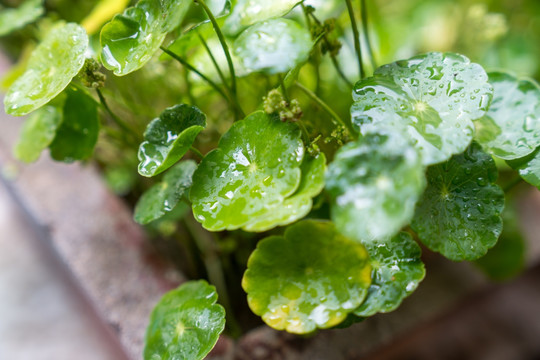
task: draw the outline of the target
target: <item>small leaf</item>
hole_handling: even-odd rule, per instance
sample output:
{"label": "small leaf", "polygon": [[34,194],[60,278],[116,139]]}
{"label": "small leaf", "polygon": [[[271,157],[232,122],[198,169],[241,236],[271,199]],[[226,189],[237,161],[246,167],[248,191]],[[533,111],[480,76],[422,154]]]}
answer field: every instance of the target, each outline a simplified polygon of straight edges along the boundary
{"label": "small leaf", "polygon": [[37,161],[42,151],[50,145],[56,134],[58,127],[62,120],[62,112],[57,107],[47,105],[34,112],[30,116],[25,122],[18,142],[15,148],[15,156],[20,160],[29,163]]}
{"label": "small leaf", "polygon": [[66,95],[65,102],[63,106],[62,121],[56,132],[56,135],[50,146],[51,157],[58,161],[71,162],[79,160],[85,160],[91,157],[98,138],[99,128],[99,122],[97,104],[93,98],[84,91],[70,87],[65,91]]}
{"label": "small leaf", "polygon": [[456,261],[476,259],[486,254],[487,250],[495,245],[502,230],[502,220],[500,215],[504,207],[504,193],[495,183],[498,173],[494,162],[490,155],[486,154],[477,143],[473,143],[463,154],[453,156],[448,162],[430,167],[427,172],[428,186],[422,198],[418,204],[411,226],[425,245],[432,250],[440,253],[450,259]]}
{"label": "small leaf", "polygon": [[197,107],[184,104],[180,104],[166,109],[161,113],[159,117],[150,122],[144,134],[145,141],[141,143],[139,148],[138,157],[140,161],[138,169],[140,174],[147,177],[154,176],[164,171],[181,159],[190,148],[198,134],[206,127],[206,116]]}
{"label": "small leaf", "polygon": [[106,68],[113,71],[115,75],[122,76],[137,70],[146,64],[161,45],[167,33],[173,30],[181,23],[189,8],[191,1],[181,0],[140,0],[135,6],[127,9],[121,14],[117,15],[101,29],[100,38],[102,52],[101,59]]}
{"label": "small leaf", "polygon": [[88,46],[88,38],[84,29],[76,24],[68,23],[55,26],[33,52],[29,60],[27,69],[22,76],[17,79],[8,91],[4,100],[6,112],[11,115],[20,116],[25,115],[43,106],[65,89],[83,66],[85,59],[85,52]]}
{"label": "small leaf", "polygon": [[535,187],[540,188],[540,147],[535,150],[535,151],[528,155],[520,159],[511,160],[506,162],[514,169],[517,170],[522,178],[527,182]]}
{"label": "small leaf", "polygon": [[355,102],[351,108],[352,122],[364,134],[382,127],[395,129],[404,134],[408,134],[421,153],[425,166],[448,160],[453,154],[462,153],[472,141],[474,130],[473,121],[484,115],[490,103],[492,95],[492,86],[487,82],[488,76],[480,65],[472,63],[464,56],[451,53],[439,53],[433,52],[383,66],[376,70],[374,77],[359,81],[354,87],[353,96]]}
{"label": "small leaf", "polygon": [[414,213],[414,207],[425,186],[424,169],[417,151],[400,135],[391,133],[369,134],[355,142],[348,143],[338,151],[326,174],[326,187],[333,199],[331,210],[331,217],[340,231],[351,238],[360,241],[368,241],[390,237],[398,233],[401,228],[409,222]]}
{"label": "small leaf", "polygon": [[350,312],[360,305],[365,297],[371,280],[370,275],[371,271],[366,250],[360,243],[352,241],[340,234],[331,222],[307,220],[295,224],[287,228],[284,236],[273,236],[260,241],[248,261],[248,267],[242,281],[242,286],[247,293],[249,306],[254,313],[262,317],[263,321],[273,328],[299,334],[309,333],[319,328],[329,328],[342,322]]}
{"label": "small leaf", "polygon": [[402,232],[387,241],[370,242],[365,244],[370,256],[370,263],[372,267],[372,283],[368,291],[367,297],[363,304],[354,312],[355,315],[364,317],[373,315],[378,312],[385,313],[395,310],[400,305],[402,301],[414,291],[425,276],[425,270],[424,265],[421,260],[421,249],[408,233]]}
{"label": "small leaf", "polygon": [[198,360],[202,359],[212,350],[225,326],[225,311],[221,305],[216,304],[217,294],[214,287],[201,280],[187,282],[178,288],[167,293],[163,296],[152,312],[149,325],[146,332],[144,354],[144,360],[154,360],[161,359],[165,360],[182,359]]}
{"label": "small leaf", "polygon": [[236,40],[234,44],[234,53],[242,62],[243,67],[247,70],[253,72],[259,71],[268,74],[284,73],[293,68],[297,65],[307,60],[313,44],[309,31],[294,21],[287,19],[274,19],[254,24],[243,32]]}
{"label": "small leaf", "polygon": [[533,152],[540,144],[540,88],[537,83],[525,79],[521,80],[511,75],[497,72],[489,74],[489,79],[494,88],[494,98],[486,115],[474,123],[477,129],[476,140],[483,146],[486,151],[500,158],[507,160],[521,158]]}
{"label": "small leaf", "polygon": [[140,198],[135,206],[134,217],[135,221],[140,224],[147,224],[155,220],[160,218],[168,212],[172,211],[192,184],[192,177],[197,165],[193,160],[187,160],[179,163],[171,168],[165,175],[162,181],[148,189]]}
{"label": "small leaf", "polygon": [[0,8],[0,36],[3,36],[13,31],[21,28],[28,24],[33,22],[39,18],[44,13],[43,0],[25,0],[22,4],[15,8]]}

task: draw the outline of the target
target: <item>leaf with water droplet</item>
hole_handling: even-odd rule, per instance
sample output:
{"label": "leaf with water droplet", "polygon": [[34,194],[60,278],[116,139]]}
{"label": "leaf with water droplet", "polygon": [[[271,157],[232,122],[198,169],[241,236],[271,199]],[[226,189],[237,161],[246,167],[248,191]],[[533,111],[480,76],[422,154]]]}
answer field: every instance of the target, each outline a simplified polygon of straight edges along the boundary
{"label": "leaf with water droplet", "polygon": [[528,155],[522,158],[508,161],[507,162],[512,168],[518,171],[520,175],[525,181],[534,186],[540,189],[540,147],[535,150],[535,151]]}
{"label": "leaf with water droplet", "polygon": [[371,316],[378,312],[385,313],[395,310],[400,305],[402,301],[414,291],[425,276],[425,267],[421,260],[421,249],[408,233],[402,232],[388,240],[369,242],[364,242],[370,257],[370,261],[372,268],[372,284],[368,290],[368,294],[364,302],[359,308],[355,310],[354,314],[358,316]]}
{"label": "leaf with water droplet", "polygon": [[284,73],[293,68],[297,65],[307,60],[313,44],[309,31],[293,20],[285,19],[274,19],[257,23],[245,30],[235,41],[233,49],[234,53],[241,61],[243,66],[247,71],[256,72],[262,72],[269,74]]}
{"label": "leaf with water droplet", "polygon": [[424,169],[416,149],[404,138],[396,133],[388,132],[378,134],[372,133],[342,147],[337,153],[326,174],[326,188],[332,197],[331,216],[337,227],[347,236],[360,241],[369,241],[375,239],[383,239],[397,234],[401,228],[409,222],[414,213],[414,207],[425,186]]}
{"label": "leaf with water droplet", "polygon": [[475,122],[476,130],[475,138],[483,147],[487,151],[500,158],[507,160],[522,158],[531,153],[540,145],[540,86],[533,80],[519,79],[512,75],[499,72],[489,73],[489,80],[494,89],[494,98],[486,115]]}
{"label": "leaf with water droplet", "polygon": [[144,136],[144,141],[139,145],[138,157],[140,161],[138,169],[141,175],[149,177],[154,176],[164,171],[181,159],[190,148],[198,134],[206,127],[206,116],[197,107],[184,104],[180,104],[166,109],[161,113],[159,117],[151,121],[147,127]]}
{"label": "leaf with water droplet", "polygon": [[[473,142],[469,148],[462,154],[454,155],[448,162],[432,166],[427,170],[428,186],[422,198],[419,202],[411,226],[425,245],[432,250],[440,253],[450,259],[455,261],[472,260],[479,258],[495,245],[502,230],[502,224],[501,213],[504,208],[504,192],[495,183],[498,173],[495,163],[491,156],[485,153],[477,143]],[[466,172],[467,167],[471,172]]]}
{"label": "leaf with water droplet", "polygon": [[[207,229],[212,231],[231,230],[240,228],[260,231],[298,219],[294,211],[284,208],[287,199],[291,198],[289,206],[303,206],[295,211],[301,215],[305,210],[303,201],[318,190],[320,184],[316,175],[313,183],[295,200],[294,196],[299,187],[302,177],[302,164],[304,157],[304,146],[301,140],[301,132],[296,124],[281,122],[277,116],[267,114],[258,110],[243,120],[236,122],[220,140],[218,148],[207,154],[194,174],[194,184],[190,193],[195,218]],[[283,214],[272,214],[282,210]],[[275,221],[264,221],[271,218]],[[310,170],[306,176],[310,178]]]}
{"label": "leaf with water droplet", "polygon": [[168,32],[172,31],[181,23],[189,8],[191,2],[182,0],[140,0],[135,6],[127,9],[121,14],[116,15],[113,19],[102,28],[100,35],[100,41],[102,49],[101,58],[105,67],[114,72],[115,75],[122,76],[137,70],[146,64],[160,47]]}
{"label": "leaf with water droplet", "polygon": [[155,220],[160,218],[167,213],[173,210],[184,195],[192,185],[192,177],[197,165],[193,160],[187,160],[181,162],[174,166],[166,173],[161,182],[153,186],[145,192],[139,199],[135,207],[134,214],[134,218],[137,223],[143,224],[147,224]]}
{"label": "leaf with water droplet", "polygon": [[242,281],[242,286],[247,293],[249,306],[254,313],[262,317],[263,321],[273,328],[299,334],[309,333],[319,328],[328,328],[339,324],[356,308],[360,305],[365,297],[371,281],[371,270],[367,253],[363,245],[351,240],[340,234],[332,223],[324,221],[305,220],[288,227],[283,236],[273,236],[260,241],[248,261],[248,266]]}
{"label": "leaf with water droplet", "polygon": [[472,139],[474,131],[473,121],[483,116],[488,108],[492,95],[492,87],[487,81],[487,75],[481,66],[470,62],[468,58],[458,54],[433,52],[382,66],[376,70],[374,76],[360,81],[355,85],[353,93],[354,104],[351,109],[352,123],[364,134],[382,128],[391,127],[409,136],[421,153],[425,166],[444,161],[466,149]]}
{"label": "leaf with water droplet", "polygon": [[168,292],[160,300],[153,310],[150,318],[145,337],[144,360],[169,359],[186,359],[201,360],[212,350],[225,326],[225,311],[222,306],[216,303],[218,296],[214,286],[209,285],[205,280],[186,282],[178,288]]}
{"label": "leaf with water droplet", "polygon": [[22,4],[15,8],[0,8],[0,36],[3,36],[9,33],[35,21],[44,13],[43,0],[25,0]]}
{"label": "leaf with water droplet", "polygon": [[8,114],[19,116],[25,115],[37,109],[46,104],[64,90],[83,66],[85,59],[85,52],[88,46],[88,38],[84,29],[75,23],[61,23],[53,28],[36,48],[30,57],[26,70],[13,84],[9,89],[4,99],[5,110]]}

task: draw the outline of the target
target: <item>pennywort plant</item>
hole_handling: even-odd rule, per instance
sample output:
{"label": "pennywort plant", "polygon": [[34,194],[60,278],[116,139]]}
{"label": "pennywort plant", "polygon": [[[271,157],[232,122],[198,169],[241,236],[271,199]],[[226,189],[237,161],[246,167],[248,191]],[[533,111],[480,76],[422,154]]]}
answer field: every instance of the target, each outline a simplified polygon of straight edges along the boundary
{"label": "pennywort plant", "polygon": [[[496,251],[498,238],[507,249],[515,249],[504,231],[518,231],[505,210],[505,197],[521,179],[540,187],[540,88],[533,80],[518,78],[506,72],[486,72],[482,66],[457,53],[430,52],[376,67],[365,1],[334,1],[190,0],[140,0],[119,13],[92,13],[92,24],[101,23],[99,33],[75,23],[54,22],[26,61],[26,70],[12,83],[4,99],[6,113],[17,116],[28,115],[14,154],[23,161],[34,162],[47,147],[55,160],[67,162],[90,159],[95,151],[96,161],[107,169],[139,169],[138,186],[127,186],[135,197],[134,220],[146,226],[150,233],[181,241],[188,273],[209,280],[193,280],[166,294],[153,310],[146,336],[145,359],[201,359],[207,355],[224,329],[236,337],[246,326],[238,321],[242,301],[238,300],[240,282],[250,309],[271,327],[301,335],[395,310],[425,277],[420,244],[454,261],[485,259],[477,263],[500,278],[505,276],[504,264],[513,273],[521,251]],[[30,0],[14,12],[19,24],[32,22],[43,13],[40,3]],[[352,32],[351,54],[347,63],[338,57],[347,32]],[[165,107],[138,106],[146,97],[156,104],[169,100]],[[355,67],[360,77],[352,80],[344,69]],[[99,6],[104,10],[115,1],[102,0]],[[517,261],[505,261],[507,254],[516,254]],[[339,88],[350,94],[343,100]],[[115,154],[104,161],[106,152]]]}

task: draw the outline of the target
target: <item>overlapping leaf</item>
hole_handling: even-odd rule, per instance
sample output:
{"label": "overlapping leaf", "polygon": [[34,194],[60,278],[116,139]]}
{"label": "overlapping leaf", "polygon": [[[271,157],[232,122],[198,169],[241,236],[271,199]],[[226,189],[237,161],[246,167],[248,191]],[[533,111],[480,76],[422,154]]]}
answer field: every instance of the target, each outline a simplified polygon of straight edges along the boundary
{"label": "overlapping leaf", "polygon": [[216,304],[217,296],[215,288],[204,281],[191,281],[168,293],[163,296],[152,312],[149,325],[146,332],[144,355],[144,360],[158,360],[187,359],[198,360],[203,359],[213,348],[225,326],[225,311],[221,305]]}
{"label": "overlapping leaf", "polygon": [[512,168],[518,171],[520,175],[525,181],[538,188],[540,188],[540,147],[535,150],[535,151],[528,155],[520,159],[512,160],[507,162]]}
{"label": "overlapping leaf", "polygon": [[252,311],[259,316],[270,326],[276,329],[296,333],[308,333],[320,328],[328,328],[336,325],[344,320],[350,312],[360,305],[365,297],[371,280],[370,276],[371,270],[366,250],[360,243],[350,240],[339,233],[332,223],[309,220],[297,223],[287,228],[284,236],[272,236],[261,241],[249,259],[247,270],[241,283],[248,296],[248,303]]}
{"label": "overlapping leaf", "polygon": [[26,0],[21,5],[16,8],[0,8],[0,36],[5,35],[26,25],[36,20],[44,13],[43,0]]}
{"label": "overlapping leaf", "polygon": [[427,172],[428,186],[417,207],[415,215],[411,225],[425,245],[434,251],[439,252],[448,258],[455,261],[476,259],[486,254],[487,250],[495,245],[502,230],[502,224],[501,213],[504,207],[504,193],[495,183],[498,173],[494,162],[490,155],[486,154],[477,143],[473,143],[463,154],[453,156],[448,162],[430,167]]}

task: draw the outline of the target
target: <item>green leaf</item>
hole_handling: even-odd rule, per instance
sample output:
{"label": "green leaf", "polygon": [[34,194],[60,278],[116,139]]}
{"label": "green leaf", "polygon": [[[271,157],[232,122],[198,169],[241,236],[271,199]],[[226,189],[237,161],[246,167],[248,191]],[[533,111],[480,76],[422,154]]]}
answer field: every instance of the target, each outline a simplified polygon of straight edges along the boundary
{"label": "green leaf", "polygon": [[533,152],[540,144],[540,87],[533,80],[519,79],[509,74],[497,72],[489,74],[489,79],[494,89],[494,98],[486,115],[475,122],[477,132],[476,139],[486,151],[500,158],[507,160],[521,158]]}
{"label": "green leaf", "polygon": [[189,8],[191,1],[185,0],[141,0],[133,7],[127,9],[121,14],[117,15],[101,29],[100,38],[102,50],[101,58],[105,67],[119,76],[129,74],[145,65],[159,48],[168,32],[172,31],[181,23]]}
{"label": "green leaf", "polygon": [[488,81],[487,75],[481,66],[470,62],[466,57],[457,54],[433,52],[382,66],[375,71],[374,77],[359,81],[354,87],[353,96],[355,101],[351,109],[352,120],[362,134],[381,128],[389,127],[409,135],[421,153],[425,166],[448,160],[453,154],[463,153],[473,138],[474,128],[473,121],[483,116],[487,110],[492,96],[492,88]]}
{"label": "green leaf", "polygon": [[517,170],[522,178],[527,182],[535,187],[540,188],[540,147],[535,150],[535,151],[528,155],[520,159],[511,160],[506,162],[514,169]]}
{"label": "green leaf", "polygon": [[41,152],[49,146],[55,137],[58,127],[62,120],[62,112],[57,107],[47,105],[34,112],[30,116],[25,122],[18,142],[15,147],[15,155],[19,160],[30,163],[38,160]]}
{"label": "green leaf", "polygon": [[485,153],[478,144],[473,142],[469,148],[462,154],[453,156],[448,162],[430,167],[427,172],[428,186],[422,198],[418,204],[411,226],[425,245],[432,250],[440,253],[450,259],[456,261],[476,259],[486,254],[487,250],[495,245],[502,230],[502,220],[500,215],[504,207],[504,192],[495,184],[498,174],[494,161],[490,155]]}
{"label": "green leaf", "polygon": [[[195,218],[207,229],[212,231],[229,230],[249,227],[253,231],[262,231],[271,226],[276,226],[286,219],[297,219],[296,215],[284,206],[285,200],[293,196],[299,187],[302,176],[301,166],[304,155],[304,147],[301,139],[301,133],[296,124],[282,122],[276,117],[259,111],[249,115],[246,119],[236,122],[220,140],[218,148],[207,154],[194,174],[194,182],[190,195]],[[265,217],[273,217],[277,223],[273,225],[264,221]],[[307,192],[313,193],[320,184],[314,183]],[[296,201],[291,199],[291,206],[296,206]],[[283,214],[271,214],[275,211],[283,211]]]}
{"label": "green leaf", "polygon": [[242,62],[243,67],[248,71],[255,72],[259,71],[268,74],[284,73],[293,68],[297,65],[307,60],[313,44],[311,37],[310,32],[299,24],[292,20],[286,19],[274,19],[256,23],[247,29],[236,39],[233,50],[235,54]]}
{"label": "green leaf", "polygon": [[247,293],[249,306],[254,313],[262,317],[263,321],[273,328],[299,334],[308,333],[320,328],[329,328],[341,322],[357,307],[361,304],[366,295],[371,280],[370,275],[371,271],[367,253],[364,246],[341,235],[332,223],[322,221],[306,220],[290,226],[283,236],[273,236],[260,241],[248,261],[248,267],[242,281],[242,286]]}
{"label": "green leaf", "polygon": [[354,312],[355,315],[364,317],[373,315],[378,312],[385,313],[395,310],[401,303],[405,297],[409,296],[423,279],[425,275],[425,267],[421,260],[421,249],[408,233],[402,232],[387,241],[374,242],[366,243],[365,245],[370,256],[370,263],[372,267],[372,283],[368,291],[367,297],[363,304]]}
{"label": "green leaf", "polygon": [[88,46],[88,38],[84,29],[76,24],[68,23],[55,26],[33,52],[29,60],[27,68],[23,75],[19,77],[9,89],[4,100],[5,109],[8,114],[19,116],[25,115],[43,106],[65,89],[83,66],[85,59],[85,52]]}
{"label": "green leaf", "polygon": [[401,228],[409,222],[413,215],[415,205],[425,187],[424,169],[417,151],[400,135],[393,133],[369,134],[359,140],[347,144],[338,151],[326,174],[326,188],[333,198],[331,217],[340,231],[351,238],[360,241],[368,241],[390,237],[398,233]]}
{"label": "green leaf", "polygon": [[138,169],[140,174],[147,177],[154,176],[164,171],[181,159],[190,148],[198,134],[206,127],[206,116],[197,107],[184,104],[180,104],[166,109],[161,113],[159,117],[150,122],[144,134],[145,141],[141,143],[139,148],[138,157],[140,161]]}
{"label": "green leaf", "polygon": [[66,95],[65,101],[63,107],[62,121],[57,129],[55,137],[50,146],[51,157],[58,161],[71,162],[79,160],[85,160],[91,157],[98,138],[99,128],[99,122],[97,104],[93,98],[84,91],[71,87],[65,91]]}
{"label": "green leaf", "polygon": [[248,26],[264,20],[281,17],[291,11],[293,7],[294,7],[302,1],[296,0],[276,0],[272,1],[258,0],[237,0],[230,15],[227,17],[223,31],[231,36],[235,36]]}
{"label": "green leaf", "polygon": [[43,0],[26,0],[19,6],[15,8],[0,8],[0,36],[6,35],[13,31],[21,28],[27,24],[34,22],[37,19],[44,13]]}
{"label": "green leaf", "polygon": [[182,197],[192,185],[192,177],[197,165],[193,160],[187,160],[179,163],[171,168],[165,175],[162,181],[148,189],[139,199],[135,207],[134,214],[135,221],[140,224],[147,224],[161,217],[175,208]]}
{"label": "green leaf", "polygon": [[165,294],[158,303],[152,312],[149,325],[147,329],[145,339],[144,360],[170,360],[183,359],[198,360],[202,359],[212,350],[225,326],[225,311],[221,305],[216,304],[217,294],[214,287],[202,281],[192,281],[185,283],[180,287]]}

